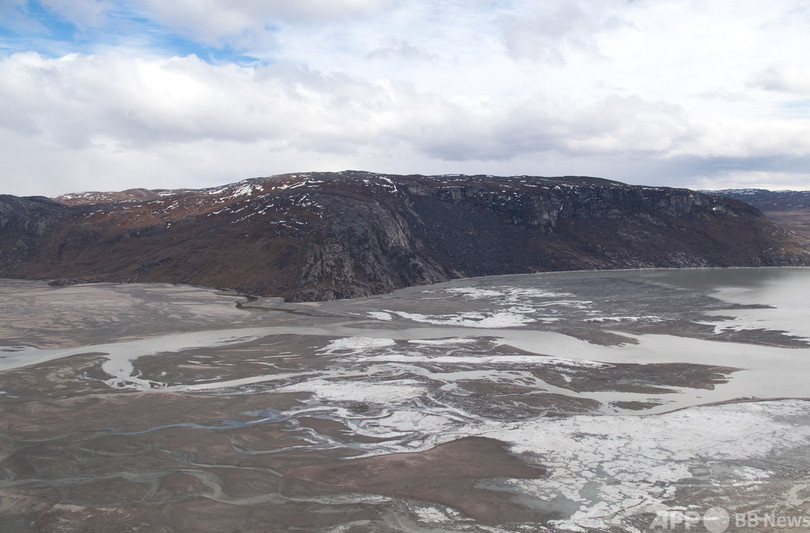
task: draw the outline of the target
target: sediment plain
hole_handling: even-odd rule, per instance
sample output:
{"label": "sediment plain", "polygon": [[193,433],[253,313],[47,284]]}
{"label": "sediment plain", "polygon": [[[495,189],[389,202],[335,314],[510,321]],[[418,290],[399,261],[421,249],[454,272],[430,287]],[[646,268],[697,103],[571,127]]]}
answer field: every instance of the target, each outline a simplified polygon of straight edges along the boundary
{"label": "sediment plain", "polygon": [[[652,531],[668,516],[693,517],[719,507],[731,517],[730,531],[755,531],[734,526],[738,512],[810,517],[810,405],[806,378],[810,365],[810,318],[803,296],[810,292],[808,267],[571,272],[473,278],[405,289],[369,298],[304,304],[171,284],[86,284],[56,288],[40,281],[0,280],[0,494],[0,527],[7,532],[133,531],[409,531]],[[717,526],[693,523],[693,531]]]}

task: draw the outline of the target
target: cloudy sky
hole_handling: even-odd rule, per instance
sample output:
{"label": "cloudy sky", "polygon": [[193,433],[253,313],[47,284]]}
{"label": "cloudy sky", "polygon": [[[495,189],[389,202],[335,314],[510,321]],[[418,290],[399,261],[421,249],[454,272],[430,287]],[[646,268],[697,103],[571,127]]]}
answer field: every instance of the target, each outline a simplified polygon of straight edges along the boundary
{"label": "cloudy sky", "polygon": [[745,187],[810,189],[810,2],[799,0],[258,0],[0,0],[0,193],[54,195],[70,191],[213,186],[246,178],[295,171],[359,169],[396,173],[468,173],[601,176],[632,183],[712,188]]}

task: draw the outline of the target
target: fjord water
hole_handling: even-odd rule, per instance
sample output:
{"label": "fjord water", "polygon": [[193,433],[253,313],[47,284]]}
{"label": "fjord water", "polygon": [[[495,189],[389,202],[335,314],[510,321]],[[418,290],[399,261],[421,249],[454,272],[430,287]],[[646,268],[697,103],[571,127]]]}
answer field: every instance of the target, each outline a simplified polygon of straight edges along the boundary
{"label": "fjord water", "polygon": [[769,306],[761,309],[735,310],[733,318],[724,322],[724,327],[756,329],[784,330],[804,338],[810,338],[810,320],[808,320],[808,308],[810,308],[810,278],[807,268],[731,268],[727,269],[711,269],[669,270],[660,272],[663,282],[690,289],[710,291],[713,296],[723,301],[737,304]]}
{"label": "fjord water", "polygon": [[[362,521],[380,530],[523,531],[646,530],[661,512],[682,509],[808,513],[810,422],[807,379],[810,362],[810,268],[747,268],[550,273],[465,279],[356,300],[297,305],[186,286],[101,284],[54,288],[42,282],[0,280],[0,339],[0,439],[4,444],[0,498],[21,503],[1,508],[0,522],[16,523],[54,497],[66,506],[54,514],[55,524],[88,519],[100,528],[127,525],[104,513],[103,487],[114,479],[123,491],[113,505],[123,513],[167,512],[159,525],[177,527],[168,516],[213,499],[223,519],[239,519],[245,504],[280,530],[297,527],[292,519],[278,518],[292,505],[319,516],[307,528],[328,531]],[[336,484],[325,481],[340,465],[385,461],[407,452],[414,462],[471,437],[495,440],[533,471],[520,475],[509,469],[474,480],[475,491],[458,480],[470,477],[447,466],[441,491],[411,489],[392,481],[371,483],[344,473]],[[179,470],[189,481],[169,494],[164,489]],[[54,443],[46,452],[29,450],[32,439]],[[198,526],[213,531],[213,522]]]}

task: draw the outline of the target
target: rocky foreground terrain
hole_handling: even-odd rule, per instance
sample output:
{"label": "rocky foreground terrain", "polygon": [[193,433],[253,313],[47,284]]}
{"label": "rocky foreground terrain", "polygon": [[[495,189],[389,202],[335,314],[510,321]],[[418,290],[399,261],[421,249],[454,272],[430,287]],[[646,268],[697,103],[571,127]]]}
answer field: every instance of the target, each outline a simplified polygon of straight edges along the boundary
{"label": "rocky foreground terrain", "polygon": [[348,171],[336,173],[299,173],[252,179],[218,188],[198,190],[131,190],[115,193],[81,193],[54,198],[0,196],[0,277],[75,281],[177,282],[243,291],[252,294],[282,297],[290,301],[312,301],[368,296],[410,286],[472,276],[564,270],[664,267],[810,265],[807,238],[781,227],[750,205],[730,198],[682,189],[632,186],[613,181],[585,177],[401,176]]}

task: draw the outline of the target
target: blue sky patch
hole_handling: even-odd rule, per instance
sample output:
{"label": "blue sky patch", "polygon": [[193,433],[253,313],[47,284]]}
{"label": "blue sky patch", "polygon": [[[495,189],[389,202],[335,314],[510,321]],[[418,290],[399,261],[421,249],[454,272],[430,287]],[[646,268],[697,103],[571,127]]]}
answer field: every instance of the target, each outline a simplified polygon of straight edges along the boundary
{"label": "blue sky patch", "polygon": [[15,9],[7,7],[0,18],[0,53],[11,53],[33,51],[47,57],[58,57],[71,53],[91,54],[111,48],[141,49],[145,52],[166,56],[185,56],[194,55],[207,62],[214,63],[228,62],[243,65],[251,65],[257,63],[256,59],[238,51],[226,44],[220,47],[208,46],[184,37],[132,10],[117,6],[114,11],[108,12],[99,26],[78,27],[68,19],[37,1],[29,1]]}

